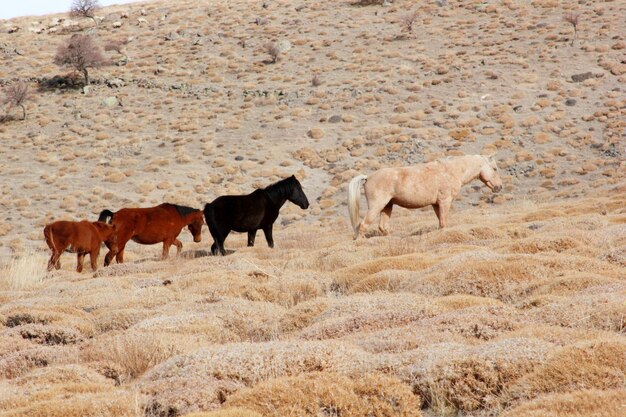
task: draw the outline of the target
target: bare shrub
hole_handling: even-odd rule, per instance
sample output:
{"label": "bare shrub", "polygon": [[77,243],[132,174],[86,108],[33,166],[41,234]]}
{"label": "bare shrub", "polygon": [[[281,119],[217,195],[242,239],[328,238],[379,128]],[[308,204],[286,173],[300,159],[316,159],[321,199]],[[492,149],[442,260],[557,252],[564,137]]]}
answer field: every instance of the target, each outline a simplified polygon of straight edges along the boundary
{"label": "bare shrub", "polygon": [[70,15],[73,17],[84,17],[92,19],[96,24],[95,13],[100,7],[98,0],[73,0],[70,10]]}
{"label": "bare shrub", "polygon": [[23,81],[15,82],[4,88],[4,97],[1,103],[4,105],[8,105],[7,116],[12,108],[16,107],[20,107],[22,110],[22,120],[25,120],[26,116],[25,102],[30,98],[29,87],[27,83]]}
{"label": "bare shrub", "polygon": [[105,44],[104,49],[106,51],[114,51],[121,55],[124,55],[123,50],[124,46],[128,44],[128,39],[115,39],[110,41]]}
{"label": "bare shrub", "polygon": [[563,20],[568,23],[572,25],[574,30],[574,36],[571,42],[571,46],[573,46],[575,41],[577,37],[577,28],[579,21],[580,14],[572,12],[571,12],[564,15]]}
{"label": "bare shrub", "polygon": [[280,50],[277,44],[275,43],[270,42],[265,45],[265,51],[269,54],[270,58],[269,63],[276,63],[278,60],[280,56]]}
{"label": "bare shrub", "polygon": [[86,86],[89,84],[88,68],[97,68],[106,65],[108,62],[103,54],[102,50],[90,35],[74,34],[70,39],[58,46],[57,52],[54,59],[54,63],[60,66],[65,66],[73,68],[77,71],[82,72]]}
{"label": "bare shrub", "polygon": [[417,11],[413,11],[405,15],[400,18],[400,23],[402,27],[402,31],[403,33],[412,34],[413,28],[414,25],[417,19],[418,15]]}
{"label": "bare shrub", "polygon": [[120,335],[113,337],[107,337],[95,340],[87,347],[83,350],[82,355],[85,360],[94,362],[102,361],[118,365],[122,374],[118,377],[122,381],[131,380],[141,376],[144,372],[167,359],[175,354],[173,346],[167,344],[158,339],[154,335],[144,334],[134,334],[132,335]]}
{"label": "bare shrub", "polygon": [[316,73],[317,74],[314,74],[311,80],[311,85],[314,87],[320,86],[322,83],[322,81],[320,75]]}

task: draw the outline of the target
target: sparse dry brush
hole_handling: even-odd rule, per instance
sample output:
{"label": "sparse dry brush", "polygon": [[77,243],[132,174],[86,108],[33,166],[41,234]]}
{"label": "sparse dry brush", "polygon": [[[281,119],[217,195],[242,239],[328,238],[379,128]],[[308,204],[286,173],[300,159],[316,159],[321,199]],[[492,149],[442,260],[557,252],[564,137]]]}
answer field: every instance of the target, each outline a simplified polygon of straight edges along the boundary
{"label": "sparse dry brush", "polygon": [[89,85],[89,77],[88,70],[91,68],[100,68],[108,63],[100,47],[90,35],[74,34],[67,40],[59,45],[54,59],[54,63],[60,66],[64,66],[69,67],[83,74],[85,85]]}
{"label": "sparse dry brush", "polygon": [[9,117],[9,113],[13,107],[20,107],[22,111],[22,120],[26,120],[26,109],[25,104],[31,97],[28,84],[23,81],[18,81],[9,85],[3,89],[4,96],[0,103],[7,106],[5,119]]}

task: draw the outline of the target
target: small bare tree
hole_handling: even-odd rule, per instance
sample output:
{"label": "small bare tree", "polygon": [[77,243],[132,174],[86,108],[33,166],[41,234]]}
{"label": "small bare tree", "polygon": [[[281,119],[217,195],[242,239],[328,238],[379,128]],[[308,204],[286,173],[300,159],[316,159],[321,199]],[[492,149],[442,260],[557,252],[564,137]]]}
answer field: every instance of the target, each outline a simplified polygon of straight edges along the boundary
{"label": "small bare tree", "polygon": [[125,46],[129,43],[128,39],[116,39],[112,40],[105,44],[104,49],[106,51],[114,51],[118,53],[122,58],[117,61],[117,65],[124,65],[128,61],[128,57],[124,50]]}
{"label": "small bare tree", "polygon": [[280,54],[280,50],[277,44],[275,43],[270,42],[265,45],[265,50],[270,56],[270,63],[276,63],[279,58]]}
{"label": "small bare tree", "polygon": [[90,35],[74,34],[71,38],[59,46],[53,62],[60,66],[65,66],[73,68],[77,71],[82,72],[84,77],[85,85],[89,85],[89,81],[88,68],[97,68],[107,64],[108,62],[99,46]]}
{"label": "small bare tree", "polygon": [[573,27],[574,31],[574,35],[571,42],[571,46],[573,46],[575,41],[577,38],[577,28],[579,21],[580,14],[572,12],[571,12],[564,15],[564,21],[571,24]]}
{"label": "small bare tree", "polygon": [[406,32],[407,34],[411,34],[413,30],[413,27],[417,19],[418,15],[417,11],[413,11],[413,12],[407,14],[401,17],[400,22],[400,23],[402,27],[402,32]]}
{"label": "small bare tree", "polygon": [[20,107],[22,110],[22,120],[26,120],[26,112],[25,103],[30,97],[29,91],[29,87],[27,83],[23,81],[19,81],[11,84],[4,88],[4,96],[2,100],[2,104],[4,105],[8,104],[7,115],[13,107]]}
{"label": "small bare tree", "polygon": [[74,0],[71,5],[70,14],[73,17],[84,17],[91,18],[97,25],[97,21],[95,18],[95,13],[100,7],[98,0]]}

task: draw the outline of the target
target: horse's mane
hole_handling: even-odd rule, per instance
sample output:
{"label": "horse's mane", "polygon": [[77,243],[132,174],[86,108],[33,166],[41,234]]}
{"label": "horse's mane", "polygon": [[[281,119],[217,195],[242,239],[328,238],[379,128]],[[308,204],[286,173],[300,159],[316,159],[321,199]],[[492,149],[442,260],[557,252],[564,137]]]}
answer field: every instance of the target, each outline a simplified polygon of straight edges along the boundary
{"label": "horse's mane", "polygon": [[293,186],[292,187],[293,176],[285,179],[278,181],[264,188],[264,190],[271,196],[285,196],[291,193]]}
{"label": "horse's mane", "polygon": [[181,218],[185,217],[185,216],[194,212],[198,211],[198,209],[193,208],[186,206],[179,205],[168,203],[163,204],[167,205],[176,209]]}

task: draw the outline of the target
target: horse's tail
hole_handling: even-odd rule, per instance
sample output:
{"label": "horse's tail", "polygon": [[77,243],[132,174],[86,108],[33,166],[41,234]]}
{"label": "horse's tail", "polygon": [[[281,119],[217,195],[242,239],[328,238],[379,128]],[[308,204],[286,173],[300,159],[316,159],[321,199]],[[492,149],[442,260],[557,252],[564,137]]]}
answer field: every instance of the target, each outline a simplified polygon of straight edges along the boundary
{"label": "horse's tail", "polygon": [[359,204],[360,192],[360,188],[362,183],[367,179],[367,175],[358,175],[350,181],[348,188],[348,209],[350,218],[354,233],[354,238],[358,237],[358,229],[360,222]]}
{"label": "horse's tail", "polygon": [[107,209],[106,209],[102,211],[101,212],[98,218],[98,221],[103,222],[108,222],[112,221],[114,214],[113,212]]}
{"label": "horse's tail", "polygon": [[215,230],[217,230],[217,221],[215,217],[215,208],[211,203],[207,203],[204,208],[203,211],[204,216],[206,225],[207,225],[211,233],[211,234],[215,233]]}
{"label": "horse's tail", "polygon": [[51,225],[47,225],[44,229],[44,237],[47,244],[49,248],[53,250],[56,254],[57,251],[56,246],[54,243],[53,235],[53,231]]}

